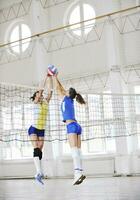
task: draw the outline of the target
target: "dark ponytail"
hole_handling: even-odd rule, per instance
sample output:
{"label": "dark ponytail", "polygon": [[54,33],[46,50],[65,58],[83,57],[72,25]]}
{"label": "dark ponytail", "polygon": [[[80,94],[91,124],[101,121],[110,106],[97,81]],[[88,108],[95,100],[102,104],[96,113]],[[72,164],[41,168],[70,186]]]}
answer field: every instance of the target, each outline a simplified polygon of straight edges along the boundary
{"label": "dark ponytail", "polygon": [[86,104],[86,103],[82,96],[78,93],[76,95],[76,101],[81,104]]}
{"label": "dark ponytail", "polygon": [[34,101],[37,93],[39,93],[39,91],[36,91],[33,95],[33,96],[29,98],[33,101]]}
{"label": "dark ponytail", "polygon": [[81,104],[85,104],[85,101],[82,96],[78,93],[76,91],[74,88],[69,88],[69,95],[71,99],[75,99],[76,97],[76,101]]}

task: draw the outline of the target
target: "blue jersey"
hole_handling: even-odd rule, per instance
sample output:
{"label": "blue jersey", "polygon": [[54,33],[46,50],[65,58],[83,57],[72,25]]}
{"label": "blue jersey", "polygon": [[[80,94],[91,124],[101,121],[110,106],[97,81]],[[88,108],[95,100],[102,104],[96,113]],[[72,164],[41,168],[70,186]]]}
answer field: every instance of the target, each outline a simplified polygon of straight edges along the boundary
{"label": "blue jersey", "polygon": [[75,113],[74,104],[74,100],[67,96],[65,96],[62,102],[61,107],[61,109],[64,123],[66,120],[75,120]]}

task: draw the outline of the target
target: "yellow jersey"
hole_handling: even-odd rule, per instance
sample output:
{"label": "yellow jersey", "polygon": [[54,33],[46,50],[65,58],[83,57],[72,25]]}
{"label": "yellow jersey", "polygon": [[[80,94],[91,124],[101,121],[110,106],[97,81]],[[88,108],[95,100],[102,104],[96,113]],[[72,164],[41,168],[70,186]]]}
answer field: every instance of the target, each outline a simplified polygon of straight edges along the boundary
{"label": "yellow jersey", "polygon": [[33,112],[34,117],[33,115],[33,121],[32,126],[40,130],[41,130],[45,129],[46,125],[47,116],[48,112],[48,103],[45,101],[44,101],[40,103],[34,103]]}

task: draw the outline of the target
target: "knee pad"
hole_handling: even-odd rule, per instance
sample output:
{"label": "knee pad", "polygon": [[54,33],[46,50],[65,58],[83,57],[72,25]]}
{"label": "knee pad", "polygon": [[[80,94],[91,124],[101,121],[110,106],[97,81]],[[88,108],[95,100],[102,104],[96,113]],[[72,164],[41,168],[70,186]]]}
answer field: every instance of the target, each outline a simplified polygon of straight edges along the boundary
{"label": "knee pad", "polygon": [[40,161],[42,158],[42,151],[38,148],[34,148],[33,157],[39,157]]}
{"label": "knee pad", "polygon": [[39,160],[43,159],[42,158],[42,151],[40,150]]}

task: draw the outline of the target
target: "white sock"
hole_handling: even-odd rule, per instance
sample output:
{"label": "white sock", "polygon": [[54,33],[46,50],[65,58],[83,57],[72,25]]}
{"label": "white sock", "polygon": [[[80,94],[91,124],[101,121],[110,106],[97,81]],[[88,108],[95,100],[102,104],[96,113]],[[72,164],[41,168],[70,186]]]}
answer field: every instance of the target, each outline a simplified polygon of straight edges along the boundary
{"label": "white sock", "polygon": [[39,158],[40,157],[33,157],[34,162],[36,170],[37,173],[41,173],[41,164]]}
{"label": "white sock", "polygon": [[80,173],[81,173],[80,169],[81,165],[81,161],[78,149],[77,147],[72,147],[71,150],[73,160],[74,170],[75,174]]}
{"label": "white sock", "polygon": [[42,163],[42,160],[40,160],[40,170],[43,175]]}
{"label": "white sock", "polygon": [[79,167],[81,171],[83,171],[82,164],[82,157],[81,148],[78,148],[78,151],[80,159],[80,166]]}

